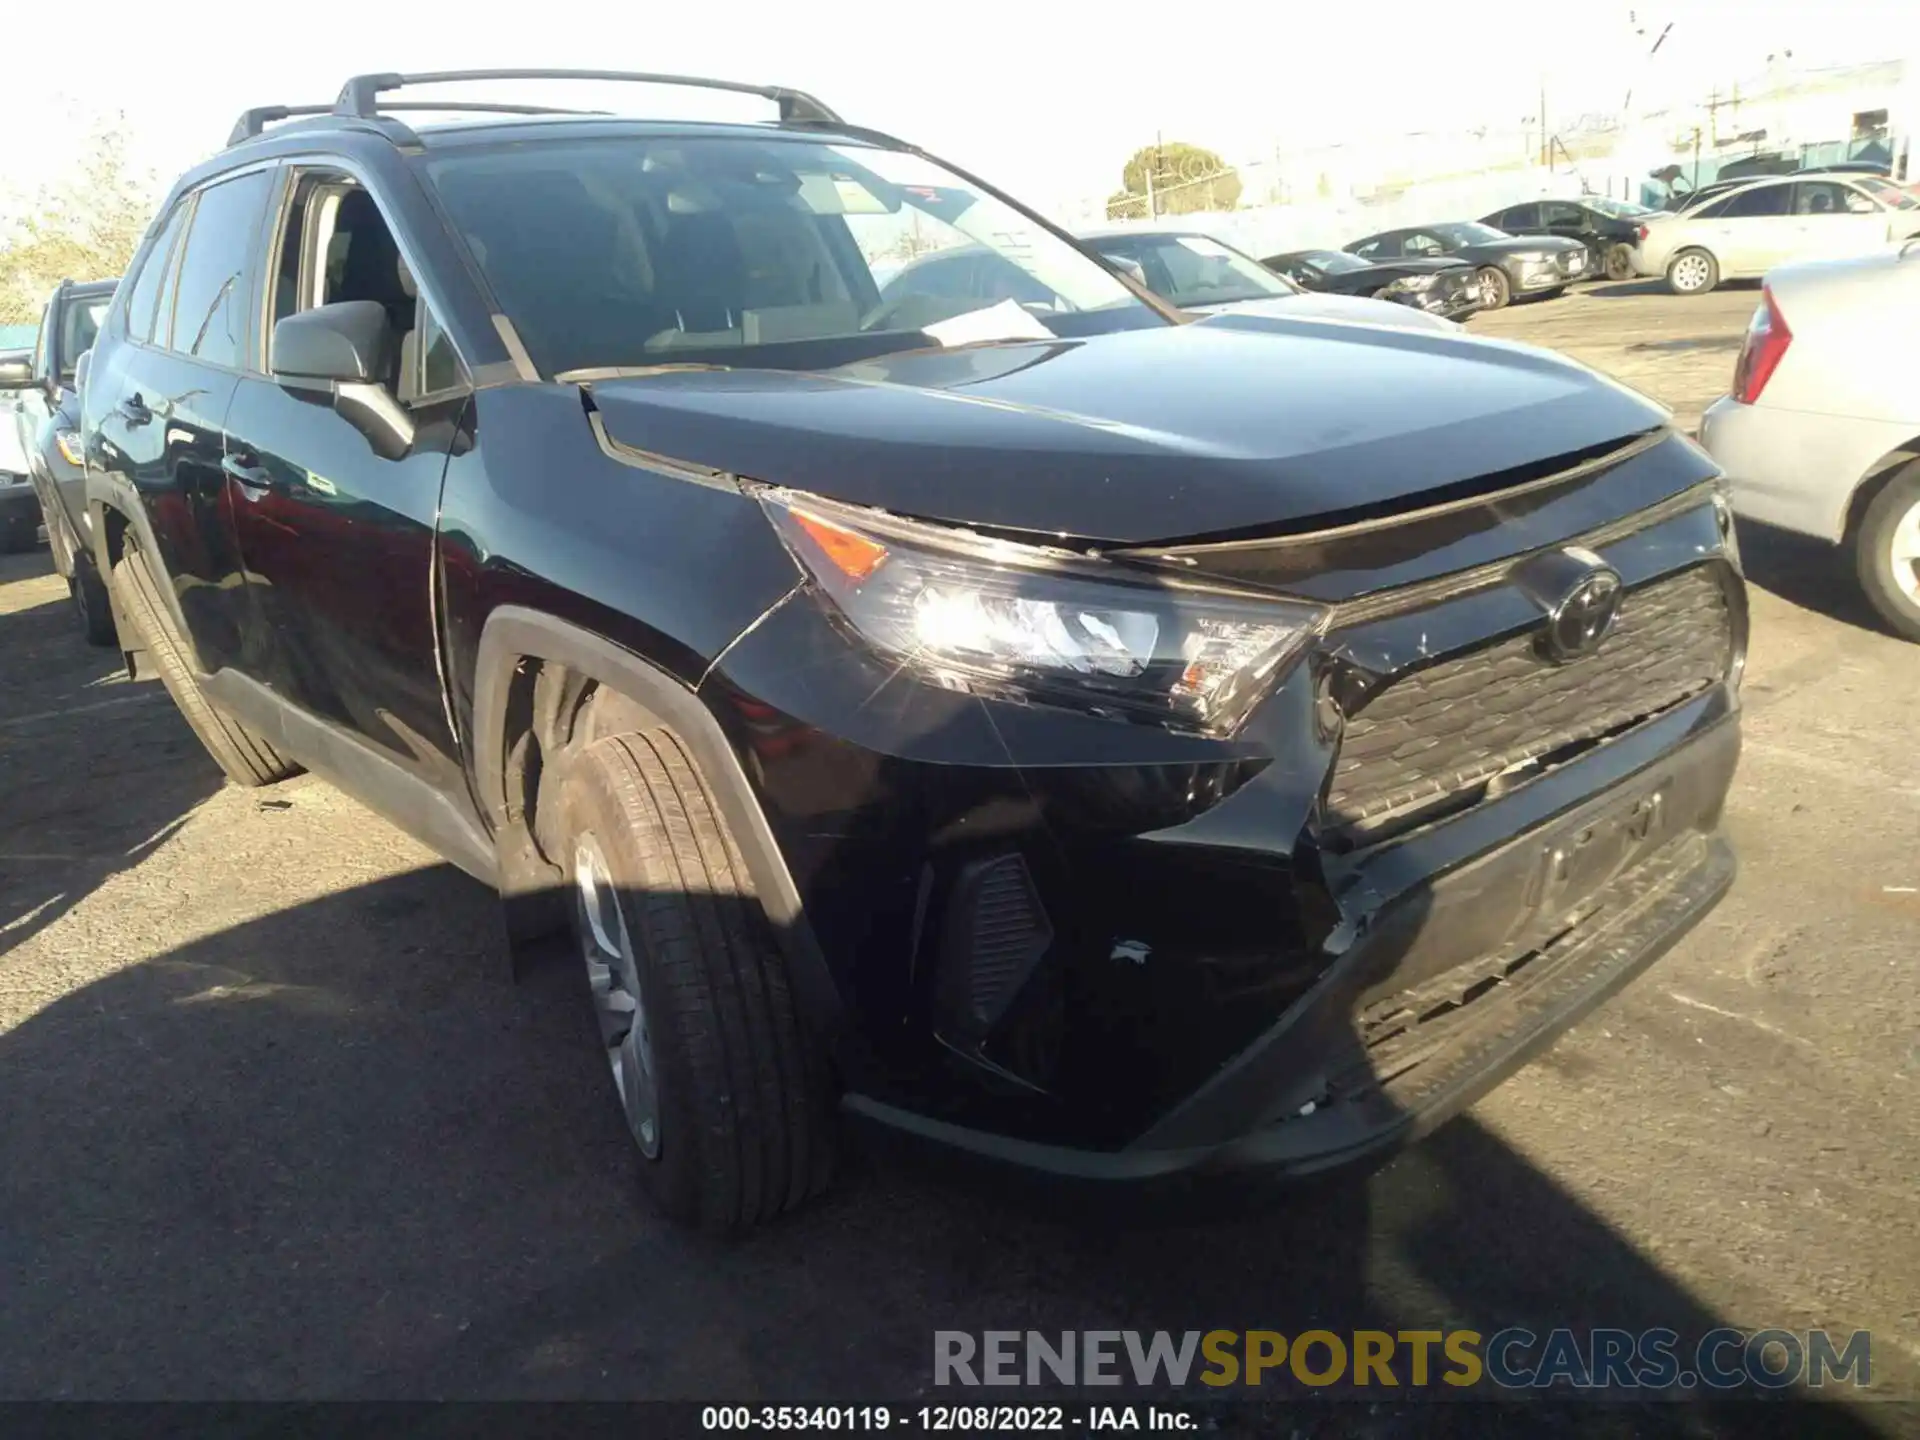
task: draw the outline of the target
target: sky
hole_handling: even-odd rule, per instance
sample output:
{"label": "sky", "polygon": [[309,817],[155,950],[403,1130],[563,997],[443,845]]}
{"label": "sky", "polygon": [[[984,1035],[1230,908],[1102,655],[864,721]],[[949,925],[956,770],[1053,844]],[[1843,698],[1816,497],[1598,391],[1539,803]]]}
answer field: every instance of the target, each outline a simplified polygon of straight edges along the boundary
{"label": "sky", "polygon": [[[332,0],[312,25],[252,0],[182,0],[163,11],[130,7],[63,65],[22,65],[6,82],[13,113],[54,117],[27,146],[11,139],[0,150],[0,213],[10,213],[72,159],[74,138],[115,110],[123,113],[139,159],[166,180],[219,147],[238,112],[249,105],[329,101],[351,72],[513,66],[614,68],[712,75],[810,89],[849,120],[902,135],[1047,210],[1117,187],[1125,158],[1158,136],[1206,145],[1233,161],[1360,136],[1521,124],[1546,89],[1550,118],[1617,108],[1624,96],[1689,95],[1761,70],[1769,54],[1792,52],[1795,65],[1903,58],[1920,67],[1920,4],[1912,0],[1599,0],[1537,1],[1537,18],[1524,25],[1482,25],[1469,7],[1371,4],[1368,24],[1346,23],[1326,4],[1301,9],[1239,0],[1156,6],[1034,0],[949,0],[940,6],[794,5],[788,0],[739,0],[693,5],[574,0],[541,6],[485,0],[459,8]],[[688,101],[645,90],[656,113],[759,119],[767,110],[758,100]],[[605,94],[497,86],[463,95],[606,103]],[[1643,52],[1670,21],[1673,28],[1652,60]],[[633,112],[633,90],[625,86],[612,104]]]}

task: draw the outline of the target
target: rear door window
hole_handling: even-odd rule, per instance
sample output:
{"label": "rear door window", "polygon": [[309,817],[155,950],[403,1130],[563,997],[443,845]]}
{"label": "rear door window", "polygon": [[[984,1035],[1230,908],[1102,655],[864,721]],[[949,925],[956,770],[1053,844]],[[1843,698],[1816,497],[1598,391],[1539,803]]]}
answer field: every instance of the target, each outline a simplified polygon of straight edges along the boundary
{"label": "rear door window", "polygon": [[272,173],[264,170],[212,185],[199,194],[181,262],[170,345],[175,351],[227,368],[239,368],[246,344],[254,263]]}
{"label": "rear door window", "polygon": [[1552,202],[1541,206],[1543,224],[1549,227],[1575,229],[1585,228],[1586,220],[1580,208],[1572,204],[1563,202]]}
{"label": "rear door window", "polygon": [[1538,227],[1541,223],[1540,207],[1533,205],[1513,206],[1494,222],[1498,228],[1510,231],[1519,231]]}
{"label": "rear door window", "polygon": [[1757,218],[1783,216],[1789,213],[1789,204],[1792,185],[1765,185],[1737,192],[1717,203],[1717,218]]}

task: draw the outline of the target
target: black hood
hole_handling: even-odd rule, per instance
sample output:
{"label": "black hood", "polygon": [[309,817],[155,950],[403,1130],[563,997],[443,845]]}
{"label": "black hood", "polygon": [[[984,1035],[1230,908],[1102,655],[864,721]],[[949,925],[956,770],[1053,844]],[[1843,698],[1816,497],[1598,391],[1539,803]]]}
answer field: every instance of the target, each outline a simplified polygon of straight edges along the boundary
{"label": "black hood", "polygon": [[1656,406],[1579,365],[1533,347],[1449,335],[1231,314],[1089,339],[908,352],[827,371],[687,370],[592,383],[591,395],[614,442],[725,472],[922,518],[1127,544],[1290,526],[1313,517],[1387,502],[1634,435],[1665,422]]}

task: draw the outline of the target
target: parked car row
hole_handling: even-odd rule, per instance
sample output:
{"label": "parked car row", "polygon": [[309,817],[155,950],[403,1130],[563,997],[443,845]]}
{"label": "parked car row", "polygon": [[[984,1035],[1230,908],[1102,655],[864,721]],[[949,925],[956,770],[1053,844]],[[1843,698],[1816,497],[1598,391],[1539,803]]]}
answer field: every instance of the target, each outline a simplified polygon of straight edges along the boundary
{"label": "parked car row", "polygon": [[80,444],[78,373],[112,301],[116,281],[62,282],[44,305],[34,350],[0,366],[26,382],[10,392],[16,414],[0,418],[0,426],[11,420],[12,439],[25,461],[27,493],[16,506],[28,518],[18,521],[29,543],[43,521],[56,570],[67,583],[72,604],[89,641],[103,646],[113,644],[114,632],[106,589],[92,558],[84,493],[84,467]]}
{"label": "parked car row", "polygon": [[[837,1110],[1024,1168],[1116,1183],[1242,1169],[1295,1178],[1377,1161],[1474,1100],[1698,925],[1733,882],[1720,817],[1737,758],[1746,592],[1716,466],[1651,402],[1550,351],[1475,340],[1419,299],[1463,273],[1544,294],[1589,271],[1583,242],[1445,226],[1370,238],[1378,295],[1310,294],[1207,236],[1092,237],[1097,254],[1014,202],[790,89],[680,80],[764,95],[778,121],[727,125],[502,112],[412,128],[382,98],[437,75],[353,77],[333,105],[248,111],[228,146],[175,183],[110,304],[79,385],[89,548],[134,672],[157,675],[226,775],[254,787],[312,767],[500,892],[514,943],[568,934],[645,1188],[669,1215],[719,1231],[748,1227],[802,1202],[829,1178]],[[933,241],[938,249],[882,278],[874,261]]]}
{"label": "parked car row", "polygon": [[[19,437],[14,411],[18,403],[9,392],[0,392],[0,552],[23,550],[35,543],[40,520],[38,501],[29,479],[29,460]],[[31,350],[17,349],[0,352],[0,375],[28,373],[31,367]]]}
{"label": "parked car row", "polygon": [[1867,254],[1920,235],[1920,200],[1904,188],[1874,175],[1829,174],[1768,178],[1745,182],[1674,214],[1653,214],[1639,222],[1631,260],[1637,275],[1663,278],[1677,295],[1704,295],[1724,280],[1757,278],[1783,263]]}

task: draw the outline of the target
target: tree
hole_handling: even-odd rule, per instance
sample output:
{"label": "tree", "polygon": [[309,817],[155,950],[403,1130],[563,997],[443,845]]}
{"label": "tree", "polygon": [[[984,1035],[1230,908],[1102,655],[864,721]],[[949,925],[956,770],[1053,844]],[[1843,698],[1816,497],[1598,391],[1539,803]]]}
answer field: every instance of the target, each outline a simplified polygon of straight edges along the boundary
{"label": "tree", "polygon": [[114,278],[125,272],[143,236],[155,203],[157,185],[152,175],[132,171],[123,120],[96,127],[87,137],[73,172],[42,187],[0,244],[0,323],[36,322],[48,291],[64,277],[79,280]]}
{"label": "tree", "polygon": [[1177,214],[1234,209],[1243,191],[1240,177],[1215,152],[1183,142],[1171,142],[1142,147],[1123,166],[1123,188],[1107,200],[1108,218],[1147,218],[1159,214]]}

